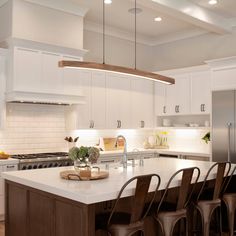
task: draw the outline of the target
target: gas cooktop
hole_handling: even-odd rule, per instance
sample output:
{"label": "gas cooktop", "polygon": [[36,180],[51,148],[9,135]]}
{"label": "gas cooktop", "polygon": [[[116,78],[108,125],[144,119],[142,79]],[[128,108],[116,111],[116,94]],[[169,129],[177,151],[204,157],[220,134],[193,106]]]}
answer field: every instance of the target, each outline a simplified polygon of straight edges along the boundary
{"label": "gas cooktop", "polygon": [[66,152],[55,152],[53,153],[44,153],[28,154],[22,154],[12,155],[11,158],[22,160],[30,159],[45,158],[45,159],[48,158],[66,157],[68,157],[68,153]]}

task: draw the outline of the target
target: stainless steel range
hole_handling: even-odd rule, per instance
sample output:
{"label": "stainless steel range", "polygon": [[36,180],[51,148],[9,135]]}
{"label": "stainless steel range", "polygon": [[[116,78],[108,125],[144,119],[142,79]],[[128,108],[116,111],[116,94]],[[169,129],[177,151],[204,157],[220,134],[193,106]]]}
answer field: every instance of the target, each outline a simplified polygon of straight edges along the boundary
{"label": "stainless steel range", "polygon": [[14,155],[10,157],[12,158],[19,159],[19,164],[18,169],[21,170],[33,169],[46,168],[57,167],[64,166],[68,166],[73,165],[73,161],[68,157],[68,153],[64,152],[58,152],[56,153],[46,153],[28,154],[24,154]]}

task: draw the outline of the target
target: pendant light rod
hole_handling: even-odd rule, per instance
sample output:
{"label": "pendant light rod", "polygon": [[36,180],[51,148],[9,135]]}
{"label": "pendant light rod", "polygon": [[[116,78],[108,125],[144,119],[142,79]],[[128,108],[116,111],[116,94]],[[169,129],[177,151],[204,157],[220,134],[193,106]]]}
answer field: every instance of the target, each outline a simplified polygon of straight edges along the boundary
{"label": "pendant light rod", "polygon": [[134,21],[135,30],[134,34],[135,38],[134,55],[135,59],[134,64],[134,68],[129,68],[121,66],[111,65],[106,64],[105,61],[105,52],[106,54],[105,45],[105,40],[106,42],[105,33],[105,4],[104,0],[102,0],[103,2],[103,37],[102,35],[103,42],[102,47],[103,45],[103,63],[90,62],[78,61],[71,61],[65,60],[59,61],[58,66],[63,68],[65,67],[76,68],[93,70],[108,71],[114,73],[129,75],[137,77],[141,77],[141,78],[159,82],[166,84],[174,84],[175,80],[172,78],[154,73],[140,70],[137,69],[137,4],[136,0],[135,1],[135,23]]}
{"label": "pendant light rod", "polygon": [[105,64],[105,2],[106,1],[102,0],[103,4],[103,64]]}
{"label": "pendant light rod", "polygon": [[135,63],[134,68],[137,69],[137,4],[136,0],[135,1]]}

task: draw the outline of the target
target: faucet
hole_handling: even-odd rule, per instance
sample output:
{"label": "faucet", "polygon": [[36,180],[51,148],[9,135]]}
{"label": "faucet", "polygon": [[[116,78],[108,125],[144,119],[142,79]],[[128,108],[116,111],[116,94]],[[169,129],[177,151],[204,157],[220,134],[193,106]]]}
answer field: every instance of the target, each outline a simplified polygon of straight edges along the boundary
{"label": "faucet", "polygon": [[116,139],[115,147],[117,147],[118,141],[119,139],[123,139],[124,141],[124,145],[123,158],[121,162],[123,164],[123,168],[125,168],[126,170],[127,166],[127,143],[126,138],[122,135],[118,135]]}

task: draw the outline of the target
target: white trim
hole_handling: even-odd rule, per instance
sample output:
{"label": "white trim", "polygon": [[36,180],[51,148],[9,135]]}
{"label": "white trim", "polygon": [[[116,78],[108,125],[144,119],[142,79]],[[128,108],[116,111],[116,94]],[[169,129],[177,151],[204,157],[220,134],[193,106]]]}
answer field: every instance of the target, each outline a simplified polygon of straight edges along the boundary
{"label": "white trim", "polygon": [[[197,36],[202,35],[208,33],[207,31],[200,29],[192,29],[188,30],[184,30],[177,32],[168,34],[163,36],[151,37],[146,36],[141,34],[137,35],[137,42],[141,44],[144,44],[150,46],[155,46],[180,40]],[[113,27],[106,26],[106,32],[105,30],[106,35],[134,42],[134,37],[133,33],[126,31]],[[84,29],[85,31],[89,31],[97,33],[102,34],[102,25],[94,22],[85,20],[84,23]]]}
{"label": "white trim", "polygon": [[89,51],[85,49],[76,49],[59,46],[43,43],[41,43],[34,41],[16,38],[9,38],[4,41],[0,43],[0,46],[3,45],[8,48],[11,48],[15,46],[27,48],[30,48],[43,51],[49,51],[53,53],[60,53],[65,55],[69,55],[78,57],[82,57]]}
{"label": "white trim", "polygon": [[80,6],[80,5],[67,0],[24,0],[24,1],[39,5],[50,8],[62,11],[68,13],[76,15],[83,17],[86,15],[89,9],[85,7]]}
{"label": "white trim", "polygon": [[236,56],[233,56],[231,57],[222,58],[218,59],[204,61],[213,69],[211,70],[221,70],[225,69],[234,68],[236,67]]}
{"label": "white trim", "polygon": [[1,7],[9,1],[7,0],[0,0],[0,7]]}
{"label": "white trim", "polygon": [[208,65],[204,64],[205,65],[201,65],[189,67],[180,68],[167,70],[155,72],[153,73],[157,73],[159,74],[168,76],[169,75],[175,75],[187,73],[202,71],[208,71],[206,70],[210,71],[210,67]]}

